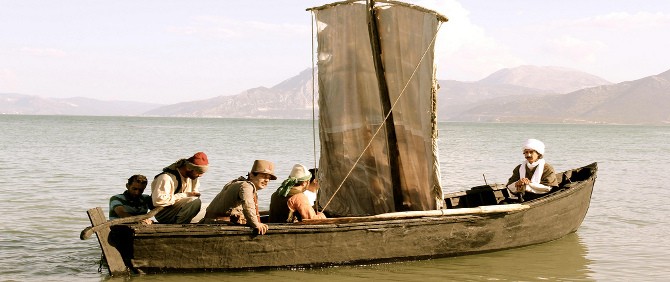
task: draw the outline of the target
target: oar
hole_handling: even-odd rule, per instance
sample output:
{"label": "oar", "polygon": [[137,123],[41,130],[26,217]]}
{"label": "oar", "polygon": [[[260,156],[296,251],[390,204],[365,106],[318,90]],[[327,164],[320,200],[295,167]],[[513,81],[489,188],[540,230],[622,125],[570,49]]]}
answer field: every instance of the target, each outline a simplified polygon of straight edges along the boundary
{"label": "oar", "polygon": [[96,232],[108,227],[115,225],[127,223],[132,223],[141,221],[155,216],[155,215],[166,207],[162,206],[153,209],[153,210],[146,214],[109,220],[106,222],[99,225],[86,227],[80,234],[80,239],[85,240],[89,238]]}

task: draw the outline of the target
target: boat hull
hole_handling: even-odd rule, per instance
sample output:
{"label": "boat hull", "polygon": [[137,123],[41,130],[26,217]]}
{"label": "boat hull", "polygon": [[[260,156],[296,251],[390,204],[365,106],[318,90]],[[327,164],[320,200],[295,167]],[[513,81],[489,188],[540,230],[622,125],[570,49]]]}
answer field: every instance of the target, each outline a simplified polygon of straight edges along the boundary
{"label": "boat hull", "polygon": [[[311,224],[272,224],[266,235],[254,235],[248,227],[237,226],[193,224],[185,225],[125,225],[113,226],[110,233],[110,243],[120,251],[126,264],[130,269],[145,272],[219,270],[295,267],[308,267],[420,259],[454,256],[508,249],[556,240],[577,230],[586,215],[589,205],[597,168],[596,163],[573,171],[581,173],[581,179],[568,183],[559,190],[545,197],[523,203],[523,209],[500,212],[476,213],[435,216],[423,216],[406,218],[362,219],[358,221],[324,220]],[[571,170],[560,175],[569,175]]]}

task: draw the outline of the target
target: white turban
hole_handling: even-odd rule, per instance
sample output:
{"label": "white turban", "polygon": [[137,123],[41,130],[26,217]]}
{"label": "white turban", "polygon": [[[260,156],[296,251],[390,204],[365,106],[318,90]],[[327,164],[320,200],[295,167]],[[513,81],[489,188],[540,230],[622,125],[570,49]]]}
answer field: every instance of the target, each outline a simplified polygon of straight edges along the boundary
{"label": "white turban", "polygon": [[544,155],[545,151],[545,147],[544,143],[536,139],[529,139],[524,143],[523,148],[524,150],[529,149],[534,150],[540,154],[540,155]]}

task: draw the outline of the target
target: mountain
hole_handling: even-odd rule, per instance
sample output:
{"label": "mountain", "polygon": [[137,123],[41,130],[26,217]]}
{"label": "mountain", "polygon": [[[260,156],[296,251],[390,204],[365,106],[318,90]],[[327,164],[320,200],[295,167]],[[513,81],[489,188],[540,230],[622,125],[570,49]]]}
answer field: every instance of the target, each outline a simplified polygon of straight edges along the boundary
{"label": "mountain", "polygon": [[204,117],[249,118],[271,118],[294,119],[304,119],[312,117],[312,74],[311,69],[306,69],[296,76],[288,79],[271,88],[261,87],[250,89],[233,96],[220,96],[209,99],[175,104],[162,107],[147,112],[143,115],[154,116]]}
{"label": "mountain", "polygon": [[[591,75],[571,70],[549,67],[537,67],[524,66],[497,72],[481,81],[475,82],[462,82],[451,80],[439,80],[440,87],[438,94],[438,119],[447,120],[475,106],[479,102],[495,98],[518,95],[529,95],[534,96],[559,92],[568,85],[573,88],[586,87],[609,82]],[[312,69],[306,69],[296,76],[286,80],[271,88],[260,87],[248,90],[234,96],[221,96],[204,100],[180,103],[155,109],[144,114],[153,116],[212,117],[249,118],[312,118]],[[554,76],[558,73],[563,76],[573,78],[575,82],[564,82],[560,88],[545,87],[541,89],[514,84],[530,81],[542,82],[543,78]]]}
{"label": "mountain", "polygon": [[[612,84],[596,76],[578,71],[563,68],[549,67],[522,66],[515,68],[500,70],[479,81],[465,82],[450,80],[439,80],[438,101],[438,121],[512,122],[587,123],[657,124],[670,124],[670,112],[664,107],[670,103],[670,71],[636,80]],[[312,119],[312,69],[306,70],[270,88],[264,87],[253,88],[232,96],[220,96],[208,99],[168,105],[115,101],[104,101],[82,98],[57,99],[15,94],[0,94],[0,113],[13,114],[117,115],[136,115],[192,117],[259,118]]]}
{"label": "mountain", "polygon": [[603,123],[634,124],[670,124],[670,110],[666,109],[670,102],[670,70],[660,74],[632,81],[622,82],[617,84],[597,86],[576,91],[564,95],[516,96],[502,97],[481,102],[456,116],[449,119],[453,121],[512,122]]}
{"label": "mountain", "polygon": [[490,85],[478,82],[462,82],[450,80],[439,80],[438,83],[440,87],[438,91],[438,120],[448,120],[476,106],[480,103],[488,100],[511,96],[537,96],[547,94],[552,92],[508,84]]}
{"label": "mountain", "polygon": [[586,73],[568,68],[544,66],[532,66],[526,65],[513,68],[507,68],[497,71],[478,82],[485,85],[513,85],[542,90],[559,93],[563,94],[590,87],[611,84],[611,83],[599,77]]}
{"label": "mountain", "polygon": [[73,98],[44,98],[37,96],[9,93],[0,93],[0,114],[16,114],[39,115],[85,115],[108,116],[128,116],[139,115],[147,111],[162,105],[159,104],[146,103],[126,101],[104,101],[86,98],[77,97]]}

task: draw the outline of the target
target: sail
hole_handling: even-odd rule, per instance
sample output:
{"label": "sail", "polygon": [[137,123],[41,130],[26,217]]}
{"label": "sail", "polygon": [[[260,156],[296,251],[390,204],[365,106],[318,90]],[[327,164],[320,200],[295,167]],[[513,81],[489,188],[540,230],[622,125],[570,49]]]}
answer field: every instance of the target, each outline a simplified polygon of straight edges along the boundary
{"label": "sail", "polygon": [[[431,11],[408,5],[401,5],[390,1],[373,7],[376,29],[368,30],[369,9],[365,2],[344,2],[313,9],[317,23],[319,106],[319,120],[321,153],[319,163],[320,183],[319,202],[322,207],[327,204],[326,212],[338,216],[360,216],[407,210],[429,210],[443,207],[437,151],[436,100],[437,89],[433,53],[433,42],[440,22],[446,19]],[[389,105],[393,107],[388,118],[387,114]],[[375,54],[381,64],[375,65]]]}

